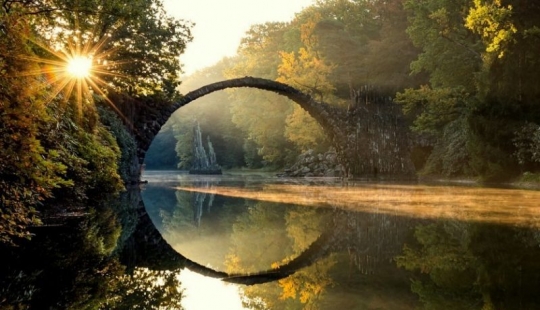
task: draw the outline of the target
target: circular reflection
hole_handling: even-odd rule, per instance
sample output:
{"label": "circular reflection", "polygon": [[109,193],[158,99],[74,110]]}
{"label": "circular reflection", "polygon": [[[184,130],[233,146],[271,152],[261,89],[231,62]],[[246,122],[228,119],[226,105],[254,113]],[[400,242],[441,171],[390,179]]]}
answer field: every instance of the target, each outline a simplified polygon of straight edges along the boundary
{"label": "circular reflection", "polygon": [[207,176],[199,177],[185,175],[167,180],[151,180],[142,193],[148,213],[165,240],[178,252],[197,263],[232,274],[242,274],[266,271],[286,264],[309,248],[312,243],[320,237],[326,225],[327,210],[319,208],[307,208],[301,205],[229,196],[212,193],[220,188],[236,187],[242,190],[256,190],[262,186],[257,177],[244,178]]}

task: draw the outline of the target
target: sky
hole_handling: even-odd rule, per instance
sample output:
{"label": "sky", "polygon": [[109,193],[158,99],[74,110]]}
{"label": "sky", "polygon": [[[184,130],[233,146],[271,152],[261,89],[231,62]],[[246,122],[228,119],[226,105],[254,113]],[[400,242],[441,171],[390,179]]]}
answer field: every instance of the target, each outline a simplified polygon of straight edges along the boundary
{"label": "sky", "polygon": [[164,0],[164,4],[168,14],[176,18],[188,20],[196,24],[192,30],[193,41],[188,44],[185,53],[180,56],[184,73],[190,75],[196,71],[215,64],[224,57],[235,55],[241,39],[252,24],[281,21],[290,21],[298,12],[314,3],[314,0]]}

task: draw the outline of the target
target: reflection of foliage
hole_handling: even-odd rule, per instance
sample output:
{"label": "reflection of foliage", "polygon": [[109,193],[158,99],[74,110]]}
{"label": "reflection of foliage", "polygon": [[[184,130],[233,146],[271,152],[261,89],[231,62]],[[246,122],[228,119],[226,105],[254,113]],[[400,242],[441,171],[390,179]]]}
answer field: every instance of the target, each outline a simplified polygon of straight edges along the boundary
{"label": "reflection of foliage", "polygon": [[[279,300],[285,300],[290,299],[296,303],[301,302],[296,306],[299,307],[301,303],[304,309],[315,309],[317,301],[323,293],[326,287],[332,284],[333,282],[329,275],[329,271],[336,263],[335,255],[316,262],[312,265],[303,269],[288,277],[280,280],[278,283],[282,290]],[[320,234],[324,221],[324,217],[319,213],[317,209],[301,209],[291,208],[286,214],[286,219],[288,236],[293,242],[294,255],[298,255],[309,247],[311,243],[315,241]]]}
{"label": "reflection of foliage", "polygon": [[107,208],[92,213],[85,229],[86,233],[86,237],[89,244],[95,247],[95,251],[101,254],[110,255],[117,245],[118,239],[123,231],[118,221],[116,212]]}
{"label": "reflection of foliage", "polygon": [[138,268],[130,275],[123,275],[120,280],[115,292],[108,302],[105,308],[101,309],[151,309],[182,309],[181,302],[183,291],[180,287],[179,274],[179,270],[167,271],[155,271],[147,269]]}
{"label": "reflection of foliage", "polygon": [[133,189],[123,192],[115,199],[107,203],[115,212],[117,216],[119,223],[121,227],[121,233],[118,239],[117,243],[116,250],[120,250],[124,248],[125,244],[128,239],[134,232],[138,221],[138,217],[135,211],[138,206],[139,206],[140,194],[137,189]]}
{"label": "reflection of foliage", "polygon": [[[324,214],[315,209],[298,207],[276,208],[274,204],[259,202],[250,207],[248,212],[238,217],[233,230],[233,244],[226,263],[229,272],[243,272],[258,271],[284,265],[304,251],[317,239],[325,222]],[[248,287],[243,290],[243,305],[252,309],[317,309],[317,303],[327,287],[333,283],[328,271],[337,263],[334,255],[316,262],[311,266],[302,269],[288,277],[275,282],[256,286]]]}
{"label": "reflection of foliage", "polygon": [[173,205],[177,206],[170,213],[163,210],[161,211],[163,219],[163,230],[162,234],[167,235],[171,234],[178,231],[182,231],[184,234],[191,231],[195,228],[194,217],[194,211],[191,205],[191,197],[193,193],[188,192],[176,191],[175,193],[177,202]]}
{"label": "reflection of foliage", "polygon": [[538,308],[540,300],[537,293],[537,289],[540,282],[537,258],[540,253],[534,232],[529,230],[520,230],[509,227],[493,227],[489,225],[466,225],[448,222],[417,227],[415,232],[416,244],[405,246],[403,255],[396,257],[397,265],[428,276],[421,275],[412,281],[411,289],[419,295],[425,309],[512,309],[519,305],[521,309]]}
{"label": "reflection of foliage", "polygon": [[[237,217],[236,221],[233,225],[233,232],[231,238],[231,247],[230,251],[234,260],[229,260],[225,263],[228,267],[228,272],[238,273],[239,272],[253,272],[268,269],[273,262],[279,261],[290,253],[290,243],[285,233],[284,225],[285,225],[283,210],[282,208],[276,208],[274,203],[259,202],[249,207],[248,211]],[[233,265],[241,269],[232,269]]]}
{"label": "reflection of foliage", "polygon": [[[151,207],[147,209],[158,229],[166,241],[183,254],[191,259],[204,264],[209,264],[219,270],[223,270],[229,246],[233,223],[238,213],[246,209],[243,199],[226,199],[221,196],[205,193],[177,190],[170,188],[149,187],[146,191],[146,196]],[[212,182],[202,181],[195,182],[196,186],[207,187],[216,186]],[[176,199],[172,202],[163,198],[169,196]],[[156,203],[155,199],[161,199],[161,203]]]}
{"label": "reflection of foliage", "polygon": [[109,294],[116,284],[118,278],[123,272],[123,268],[116,258],[100,254],[96,245],[89,242],[84,230],[89,224],[84,221],[72,220],[76,222],[60,227],[42,228],[31,241],[22,243],[16,248],[1,248],[3,263],[0,269],[0,309],[95,309],[107,300]]}
{"label": "reflection of foliage", "polygon": [[297,299],[302,304],[304,309],[316,309],[316,303],[324,292],[326,287],[333,284],[333,279],[329,276],[329,272],[336,262],[335,256],[331,256],[331,257],[321,260],[312,265],[301,270],[290,276],[278,281],[279,285],[282,289],[281,300],[290,299]]}
{"label": "reflection of foliage", "polygon": [[418,226],[415,232],[415,236],[422,249],[414,249],[408,246],[404,247],[404,254],[408,259],[401,256],[397,258],[398,264],[409,269],[418,269],[422,272],[435,274],[435,279],[437,274],[456,269],[463,272],[470,268],[474,268],[475,262],[474,258],[468,252],[469,239],[468,230],[459,231],[464,227],[456,227],[448,225],[437,225],[434,224],[425,226]]}
{"label": "reflection of foliage", "polygon": [[102,123],[109,128],[109,129],[114,136],[121,152],[120,159],[118,163],[118,169],[124,183],[129,183],[130,177],[136,175],[136,171],[132,171],[133,164],[132,162],[133,158],[136,158],[136,144],[134,139],[128,131],[118,116],[111,109],[101,105],[98,110]]}
{"label": "reflection of foliage", "polygon": [[418,270],[422,273],[429,274],[431,280],[427,284],[419,280],[413,280],[412,290],[419,295],[426,309],[473,309],[477,307],[481,296],[475,283],[476,279],[476,271],[479,267],[477,259],[469,251],[470,236],[467,227],[463,227],[448,225],[433,225],[417,226],[415,236],[419,244],[418,247],[405,246],[403,255],[396,258],[397,264],[409,270]]}
{"label": "reflection of foliage", "polygon": [[314,241],[315,241],[320,234],[324,218],[318,213],[316,209],[301,209],[291,208],[286,214],[285,218],[287,226],[287,232],[289,237],[293,242],[293,249],[295,254],[299,254],[307,248]]}

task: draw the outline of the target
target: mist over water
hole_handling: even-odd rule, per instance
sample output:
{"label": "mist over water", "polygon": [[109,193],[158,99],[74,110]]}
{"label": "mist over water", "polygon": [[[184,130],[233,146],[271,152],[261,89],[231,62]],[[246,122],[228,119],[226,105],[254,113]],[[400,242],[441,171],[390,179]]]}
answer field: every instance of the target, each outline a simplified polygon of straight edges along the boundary
{"label": "mist over water", "polygon": [[[173,172],[147,172],[144,177],[149,181],[142,192],[147,211],[165,239],[181,254],[201,264],[231,273],[255,273],[275,268],[296,268],[293,274],[278,281],[250,286],[238,285],[240,299],[247,301],[261,300],[278,309],[289,303],[301,305],[311,302],[321,309],[334,309],[340,305],[411,309],[428,302],[459,304],[453,296],[469,291],[461,302],[506,305],[523,304],[538,305],[537,288],[540,266],[533,257],[540,254],[540,212],[536,206],[540,192],[518,189],[436,184],[345,182],[331,178],[294,179],[278,178],[266,173],[226,174],[219,176],[197,176]],[[508,291],[503,294],[495,293],[503,288]],[[486,293],[492,300],[485,301]],[[437,287],[437,293],[429,287]]]}

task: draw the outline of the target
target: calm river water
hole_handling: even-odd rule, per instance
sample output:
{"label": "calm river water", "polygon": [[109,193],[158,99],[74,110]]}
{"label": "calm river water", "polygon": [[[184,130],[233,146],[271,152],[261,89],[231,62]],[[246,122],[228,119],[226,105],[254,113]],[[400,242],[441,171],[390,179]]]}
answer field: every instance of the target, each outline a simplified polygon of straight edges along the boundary
{"label": "calm river water", "polygon": [[185,296],[182,302],[186,309],[521,309],[540,309],[540,191],[504,188],[489,188],[469,185],[374,183],[349,181],[345,183],[335,179],[285,179],[263,174],[226,174],[222,176],[196,176],[171,172],[147,171],[143,177],[150,182],[143,187],[142,197],[150,218],[164,238],[177,252],[202,265],[231,274],[252,274],[278,267],[290,274],[262,284],[242,285],[206,277],[186,269],[181,272],[180,277]]}

